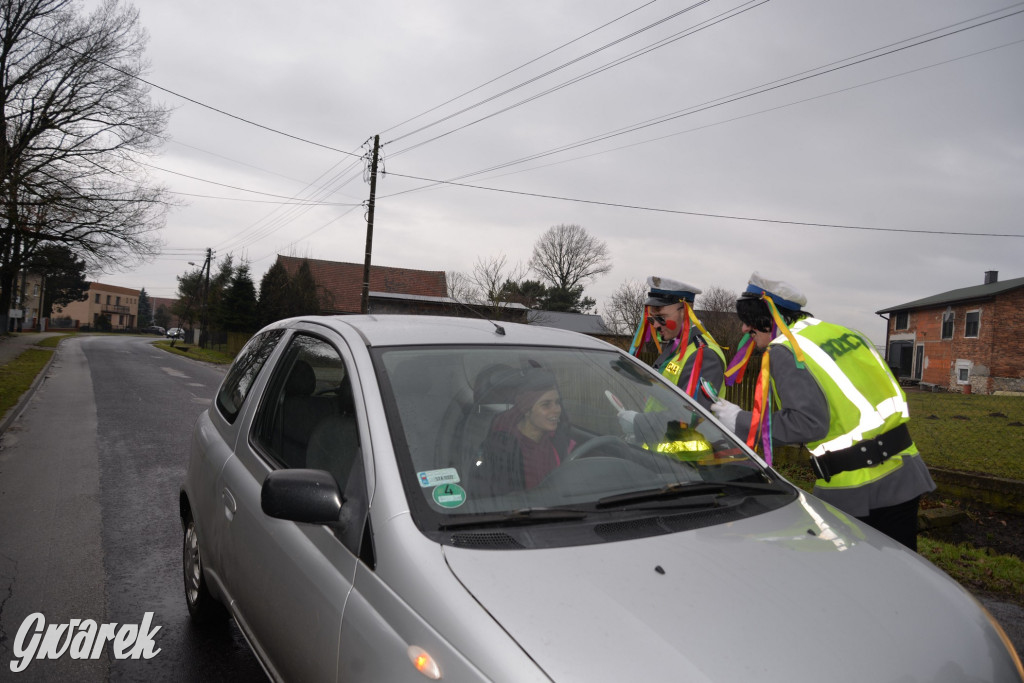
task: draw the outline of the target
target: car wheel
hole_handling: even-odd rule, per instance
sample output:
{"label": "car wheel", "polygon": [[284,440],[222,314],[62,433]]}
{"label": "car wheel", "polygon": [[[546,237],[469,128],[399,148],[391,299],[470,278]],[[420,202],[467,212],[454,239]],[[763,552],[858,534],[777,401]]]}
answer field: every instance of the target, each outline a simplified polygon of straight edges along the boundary
{"label": "car wheel", "polygon": [[189,613],[194,622],[203,624],[225,620],[228,616],[227,609],[210,594],[204,576],[197,527],[190,513],[186,515],[183,539],[183,568],[185,597]]}

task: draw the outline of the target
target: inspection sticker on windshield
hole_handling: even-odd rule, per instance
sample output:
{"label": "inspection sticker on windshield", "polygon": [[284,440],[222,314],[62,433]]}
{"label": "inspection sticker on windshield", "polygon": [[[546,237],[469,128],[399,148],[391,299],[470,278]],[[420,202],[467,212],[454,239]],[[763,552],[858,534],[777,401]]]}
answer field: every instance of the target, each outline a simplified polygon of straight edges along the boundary
{"label": "inspection sticker on windshield", "polygon": [[434,501],[439,505],[446,508],[455,508],[460,506],[466,501],[466,494],[463,488],[457,484],[442,484],[434,488],[432,493]]}
{"label": "inspection sticker on windshield", "polygon": [[438,486],[442,484],[453,483],[458,483],[460,480],[459,474],[455,468],[445,468],[436,470],[422,471],[417,474],[421,487],[426,488]]}

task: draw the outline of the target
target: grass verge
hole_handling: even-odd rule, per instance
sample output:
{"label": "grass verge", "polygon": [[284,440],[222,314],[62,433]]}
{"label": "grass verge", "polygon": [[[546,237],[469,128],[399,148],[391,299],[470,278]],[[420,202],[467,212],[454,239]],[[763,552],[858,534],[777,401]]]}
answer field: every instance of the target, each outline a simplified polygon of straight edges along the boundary
{"label": "grass verge", "polygon": [[1024,605],[1024,562],[1013,556],[997,554],[986,548],[976,548],[965,543],[955,545],[920,536],[918,542],[920,554],[944,571],[968,590],[993,594],[1019,605]]}
{"label": "grass verge", "polygon": [[174,354],[183,356],[207,362],[219,364],[229,364],[233,361],[233,357],[225,352],[212,349],[206,349],[190,344],[185,344],[179,341],[172,347],[170,341],[156,341],[154,346]]}
{"label": "grass verge", "polygon": [[17,404],[18,400],[31,386],[35,379],[55,352],[47,349],[28,349],[8,364],[0,367],[0,417]]}
{"label": "grass verge", "polygon": [[35,346],[41,347],[56,348],[62,340],[73,335],[71,334],[60,334],[62,335],[47,337],[36,342]]}

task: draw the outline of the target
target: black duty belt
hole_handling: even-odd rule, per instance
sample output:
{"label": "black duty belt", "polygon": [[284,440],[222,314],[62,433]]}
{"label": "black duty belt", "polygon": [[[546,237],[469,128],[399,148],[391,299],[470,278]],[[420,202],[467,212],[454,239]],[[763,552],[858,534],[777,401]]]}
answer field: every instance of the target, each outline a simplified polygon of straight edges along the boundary
{"label": "black duty belt", "polygon": [[827,452],[821,456],[811,456],[812,467],[819,478],[830,481],[831,477],[842,472],[855,470],[880,464],[910,447],[913,443],[909,431],[904,423],[880,435],[854,444],[847,448],[835,451]]}

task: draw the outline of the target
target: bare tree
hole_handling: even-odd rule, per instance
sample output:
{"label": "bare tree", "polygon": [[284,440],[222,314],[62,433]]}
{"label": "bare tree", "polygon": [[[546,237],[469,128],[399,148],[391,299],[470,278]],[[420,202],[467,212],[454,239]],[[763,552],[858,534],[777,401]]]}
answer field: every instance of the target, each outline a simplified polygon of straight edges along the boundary
{"label": "bare tree", "polygon": [[145,35],[139,23],[137,10],[116,0],[105,0],[89,15],[80,14],[76,0],[3,0],[0,4],[0,102],[2,110],[0,145],[0,325],[6,330],[14,277],[36,248],[50,243],[69,247],[95,271],[110,267],[123,267],[155,254],[159,245],[156,233],[162,226],[167,207],[166,190],[148,183],[138,164],[138,157],[156,152],[167,120],[167,108],[153,104],[147,95],[149,86],[139,78],[146,66],[143,57]]}
{"label": "bare tree", "polygon": [[529,267],[553,288],[570,292],[612,269],[607,244],[593,237],[581,226],[572,224],[561,224],[549,228],[535,243]]}
{"label": "bare tree", "polygon": [[702,323],[711,335],[726,352],[727,359],[734,353],[738,342],[742,335],[741,324],[735,312],[735,305],[738,295],[733,291],[715,286],[711,286],[696,298],[695,311]]}
{"label": "bare tree", "polygon": [[519,287],[528,269],[521,263],[510,263],[506,254],[494,256],[479,257],[469,273],[448,273],[447,278],[449,296],[459,302],[490,307],[490,316],[499,319],[504,317],[503,310],[513,303],[518,303]]}
{"label": "bare tree", "polygon": [[622,283],[610,296],[603,312],[603,318],[608,327],[617,334],[632,334],[639,326],[648,292],[646,284],[633,279],[629,279]]}
{"label": "bare tree", "polygon": [[456,271],[446,272],[446,281],[448,297],[456,301],[464,303],[472,302],[476,300],[476,289],[469,276],[465,273]]}

